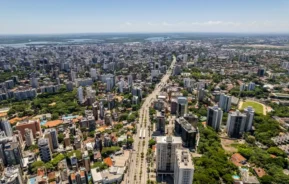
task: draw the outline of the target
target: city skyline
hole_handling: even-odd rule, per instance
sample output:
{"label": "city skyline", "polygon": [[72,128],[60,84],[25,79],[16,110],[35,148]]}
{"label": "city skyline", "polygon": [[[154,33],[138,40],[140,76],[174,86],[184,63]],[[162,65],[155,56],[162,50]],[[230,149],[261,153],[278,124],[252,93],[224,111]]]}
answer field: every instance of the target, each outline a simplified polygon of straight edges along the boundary
{"label": "city skyline", "polygon": [[78,33],[155,33],[178,32],[210,32],[233,33],[287,33],[289,28],[289,21],[285,18],[289,16],[289,2],[285,1],[281,1],[275,2],[267,0],[263,1],[251,1],[247,0],[243,1],[215,1],[209,0],[205,2],[197,1],[172,1],[168,2],[162,1],[147,1],[143,2],[127,1],[112,1],[108,2],[87,0],[83,2],[71,1],[57,1],[41,2],[32,0],[24,2],[18,0],[14,1],[0,2],[0,34],[55,34]]}

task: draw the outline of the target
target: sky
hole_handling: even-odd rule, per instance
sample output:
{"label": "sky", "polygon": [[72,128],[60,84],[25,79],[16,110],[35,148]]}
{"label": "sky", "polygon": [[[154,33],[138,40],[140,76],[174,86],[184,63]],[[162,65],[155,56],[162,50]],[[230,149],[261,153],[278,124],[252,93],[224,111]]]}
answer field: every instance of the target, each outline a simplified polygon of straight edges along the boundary
{"label": "sky", "polygon": [[250,33],[289,33],[289,0],[4,0],[0,2],[0,34],[41,34],[74,33],[127,33],[179,32],[195,32]]}

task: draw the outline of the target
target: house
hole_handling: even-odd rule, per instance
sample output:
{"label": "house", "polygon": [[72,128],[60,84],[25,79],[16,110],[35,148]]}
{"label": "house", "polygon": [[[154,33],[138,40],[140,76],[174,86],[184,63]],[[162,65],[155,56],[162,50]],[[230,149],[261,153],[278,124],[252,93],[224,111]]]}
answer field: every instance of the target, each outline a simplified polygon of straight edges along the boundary
{"label": "house", "polygon": [[234,153],[231,157],[231,159],[230,159],[234,165],[236,165],[238,167],[243,165],[246,164],[247,160],[240,154],[238,153]]}
{"label": "house", "polygon": [[266,175],[266,173],[264,169],[260,168],[254,168],[255,173],[256,173],[259,178],[264,177],[262,176]]}

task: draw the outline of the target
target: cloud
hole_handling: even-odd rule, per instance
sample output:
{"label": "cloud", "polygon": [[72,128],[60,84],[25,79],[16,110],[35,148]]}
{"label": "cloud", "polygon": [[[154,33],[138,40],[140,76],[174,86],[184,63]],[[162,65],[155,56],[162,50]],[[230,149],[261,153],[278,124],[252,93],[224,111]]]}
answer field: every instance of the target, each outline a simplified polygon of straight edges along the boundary
{"label": "cloud", "polygon": [[195,26],[219,26],[217,25],[226,26],[239,26],[242,24],[238,22],[232,22],[216,21],[207,21],[205,22],[192,22],[191,24]]}
{"label": "cloud", "polygon": [[158,24],[150,22],[146,23],[150,26],[157,26]]}
{"label": "cloud", "polygon": [[168,23],[164,21],[163,23],[162,21],[162,25],[165,26],[174,26],[174,24]]}
{"label": "cloud", "polygon": [[130,22],[125,22],[125,25],[128,26],[132,26],[132,23]]}

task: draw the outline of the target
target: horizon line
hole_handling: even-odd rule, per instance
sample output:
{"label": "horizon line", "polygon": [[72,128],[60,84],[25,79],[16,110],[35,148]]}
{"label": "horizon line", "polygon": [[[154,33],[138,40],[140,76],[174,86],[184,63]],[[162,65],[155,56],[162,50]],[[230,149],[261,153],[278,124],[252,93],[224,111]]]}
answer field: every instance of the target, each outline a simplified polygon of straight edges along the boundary
{"label": "horizon line", "polygon": [[289,35],[289,32],[189,32],[185,31],[183,32],[85,32],[65,33],[0,33],[0,36],[23,36],[46,35],[72,35],[91,34],[97,34],[101,35],[110,34],[235,34],[254,35],[258,34],[265,35]]}

